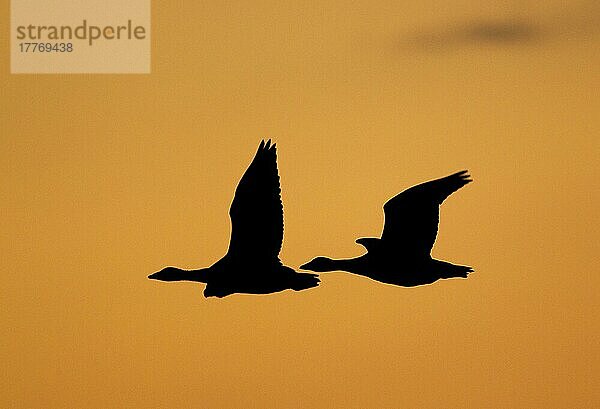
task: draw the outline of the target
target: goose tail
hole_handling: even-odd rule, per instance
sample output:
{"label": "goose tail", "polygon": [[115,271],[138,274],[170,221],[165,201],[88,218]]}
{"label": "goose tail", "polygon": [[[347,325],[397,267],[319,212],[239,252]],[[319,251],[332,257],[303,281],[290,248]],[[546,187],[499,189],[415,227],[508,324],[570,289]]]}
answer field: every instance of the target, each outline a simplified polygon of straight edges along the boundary
{"label": "goose tail", "polygon": [[295,291],[299,291],[310,288],[316,287],[320,284],[320,280],[317,274],[305,273],[296,273],[295,276],[294,282],[292,285],[292,289]]}
{"label": "goose tail", "polygon": [[473,268],[469,266],[457,265],[438,260],[433,260],[437,264],[437,268],[441,271],[441,278],[467,278],[470,273],[474,272]]}

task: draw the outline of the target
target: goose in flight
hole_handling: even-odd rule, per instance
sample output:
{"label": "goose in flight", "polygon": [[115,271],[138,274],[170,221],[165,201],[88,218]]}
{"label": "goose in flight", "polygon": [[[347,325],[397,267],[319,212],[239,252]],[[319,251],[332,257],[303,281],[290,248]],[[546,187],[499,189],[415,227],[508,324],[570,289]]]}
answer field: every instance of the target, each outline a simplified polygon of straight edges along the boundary
{"label": "goose in flight", "polygon": [[229,248],[225,256],[208,268],[193,270],[184,270],[174,267],[167,267],[147,278],[164,281],[195,281],[207,284],[204,293],[205,297],[222,297],[235,293],[266,294],[291,289],[298,291],[317,286],[319,282],[318,275],[307,273],[298,273],[291,268],[283,265],[279,258],[283,240],[283,207],[280,195],[281,190],[277,166],[276,145],[262,140],[253,160],[239,182],[229,212],[232,226]]}
{"label": "goose in flight", "polygon": [[389,200],[384,206],[385,221],[381,238],[360,238],[355,241],[365,247],[367,253],[353,259],[332,259],[325,257],[317,257],[299,268],[318,272],[345,271],[367,277],[385,283],[408,287],[429,284],[441,279],[458,277],[465,278],[473,271],[471,267],[452,264],[431,258],[431,251],[437,235],[439,219],[439,208],[443,201],[451,194],[472,181],[466,170],[446,177],[417,185],[402,192]]}

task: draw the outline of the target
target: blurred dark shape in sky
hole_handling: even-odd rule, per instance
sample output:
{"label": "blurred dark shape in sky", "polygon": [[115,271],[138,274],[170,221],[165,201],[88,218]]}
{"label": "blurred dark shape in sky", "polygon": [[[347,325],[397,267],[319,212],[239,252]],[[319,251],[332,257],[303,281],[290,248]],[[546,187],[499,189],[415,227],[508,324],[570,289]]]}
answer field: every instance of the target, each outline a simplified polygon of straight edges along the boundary
{"label": "blurred dark shape in sky", "polygon": [[534,42],[542,38],[543,34],[541,28],[535,25],[520,21],[479,21],[457,26],[446,30],[438,31],[424,31],[409,37],[409,42],[420,49],[432,51],[474,45],[490,44],[509,45],[525,44]]}
{"label": "blurred dark shape in sky", "polygon": [[534,40],[540,36],[541,30],[533,25],[522,22],[514,21],[507,21],[505,22],[484,22],[472,24],[463,28],[457,33],[465,40],[469,40],[483,42],[509,43],[524,42],[529,42]]}
{"label": "blurred dark shape in sky", "polygon": [[492,45],[501,46],[517,46],[536,45],[544,41],[555,39],[591,39],[600,32],[600,7],[594,2],[589,2],[550,16],[525,16],[517,10],[519,17],[509,18],[497,18],[486,16],[476,19],[459,22],[442,27],[421,30],[405,36],[403,43],[413,49],[424,51],[444,51],[467,47],[488,46]]}

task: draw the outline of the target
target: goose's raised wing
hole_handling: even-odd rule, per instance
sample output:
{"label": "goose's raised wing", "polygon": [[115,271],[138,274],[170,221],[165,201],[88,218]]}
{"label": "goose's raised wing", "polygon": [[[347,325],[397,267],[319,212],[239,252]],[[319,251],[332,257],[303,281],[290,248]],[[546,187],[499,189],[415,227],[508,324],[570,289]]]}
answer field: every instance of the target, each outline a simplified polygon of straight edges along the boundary
{"label": "goose's raised wing", "polygon": [[255,260],[266,261],[278,260],[278,256],[281,249],[283,238],[283,208],[280,195],[281,191],[277,166],[276,146],[269,141],[265,143],[263,139],[252,162],[242,177],[237,187],[233,201],[230,208],[230,215],[232,226],[231,236],[228,254]]}
{"label": "goose's raised wing", "polygon": [[467,171],[465,170],[443,178],[423,183],[407,189],[391,199],[384,205],[385,221],[381,241],[389,248],[394,248],[401,252],[408,252],[416,255],[429,256],[437,235],[439,219],[439,206],[449,195],[472,181]]}

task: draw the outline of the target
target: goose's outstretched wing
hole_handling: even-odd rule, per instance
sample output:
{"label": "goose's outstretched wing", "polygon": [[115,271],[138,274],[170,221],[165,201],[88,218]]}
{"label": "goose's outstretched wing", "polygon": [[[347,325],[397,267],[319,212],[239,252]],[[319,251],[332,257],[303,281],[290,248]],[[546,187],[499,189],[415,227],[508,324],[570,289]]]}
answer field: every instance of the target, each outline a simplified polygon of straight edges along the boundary
{"label": "goose's outstretched wing", "polygon": [[279,260],[278,256],[281,249],[283,238],[283,208],[280,194],[281,190],[277,166],[276,147],[270,140],[265,143],[263,139],[253,160],[238,184],[233,201],[230,208],[230,215],[232,226],[231,236],[228,254],[248,258],[249,260],[264,261]]}
{"label": "goose's outstretched wing", "polygon": [[429,256],[437,235],[439,219],[439,207],[449,195],[472,181],[468,172],[465,170],[446,177],[417,185],[406,190],[391,199],[384,205],[385,221],[381,239],[387,248],[393,248],[403,253],[409,253],[422,256]]}

